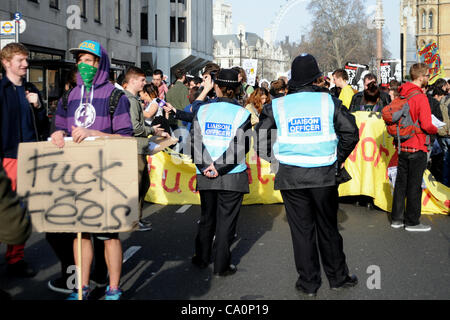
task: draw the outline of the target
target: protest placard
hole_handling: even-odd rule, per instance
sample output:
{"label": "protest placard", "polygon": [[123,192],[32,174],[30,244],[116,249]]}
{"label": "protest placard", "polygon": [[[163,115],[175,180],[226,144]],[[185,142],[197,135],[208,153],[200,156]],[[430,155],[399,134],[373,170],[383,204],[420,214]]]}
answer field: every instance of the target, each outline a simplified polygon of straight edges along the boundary
{"label": "protest placard", "polygon": [[245,59],[244,61],[243,59],[243,64],[242,68],[245,70],[247,77],[247,84],[252,85],[250,86],[255,86],[258,66],[258,60],[254,59]]}
{"label": "protest placard", "polygon": [[429,44],[422,47],[418,52],[419,61],[428,65],[430,72],[429,84],[431,85],[435,83],[438,79],[446,77],[445,71],[443,65],[440,55],[438,45],[434,42]]}
{"label": "protest placard", "polygon": [[169,137],[152,136],[149,140],[149,150],[151,155],[154,155],[173,145],[178,143],[180,141],[176,138],[171,136]]}
{"label": "protest placard", "polygon": [[346,71],[349,77],[348,84],[350,84],[351,85],[353,89],[360,91],[364,90],[364,86],[363,81],[364,76],[369,73],[369,67],[366,65],[359,64],[347,63],[344,68]]}
{"label": "protest placard", "polygon": [[137,143],[135,139],[128,138],[116,139],[97,139],[93,141],[85,141],[80,144],[67,141],[63,149],[59,149],[50,142],[30,143],[24,143],[19,145],[18,170],[18,193],[24,200],[28,207],[32,219],[32,223],[37,232],[76,233],[82,232],[91,233],[105,233],[128,232],[136,228],[139,220],[138,201],[138,174]]}
{"label": "protest placard", "polygon": [[381,60],[380,66],[381,86],[384,87],[389,87],[389,85],[390,81],[395,80],[396,80],[401,83],[402,81],[402,73],[401,66],[402,68],[401,60],[397,59],[392,59],[394,60]]}

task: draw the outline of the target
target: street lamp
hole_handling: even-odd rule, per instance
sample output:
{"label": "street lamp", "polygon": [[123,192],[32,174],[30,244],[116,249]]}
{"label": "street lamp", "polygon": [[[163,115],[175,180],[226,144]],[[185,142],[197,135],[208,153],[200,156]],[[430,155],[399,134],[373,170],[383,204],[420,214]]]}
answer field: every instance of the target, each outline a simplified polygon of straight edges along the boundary
{"label": "street lamp", "polygon": [[383,54],[383,29],[385,22],[384,14],[383,9],[383,4],[381,0],[377,0],[377,9],[375,19],[375,23],[377,31],[377,74],[378,82],[381,83],[381,62]]}
{"label": "street lamp", "polygon": [[240,44],[240,65],[242,68],[242,38],[243,36],[242,31],[241,29],[239,34]]}
{"label": "street lamp", "polygon": [[264,61],[265,61],[264,57],[262,57],[262,77],[264,80]]}

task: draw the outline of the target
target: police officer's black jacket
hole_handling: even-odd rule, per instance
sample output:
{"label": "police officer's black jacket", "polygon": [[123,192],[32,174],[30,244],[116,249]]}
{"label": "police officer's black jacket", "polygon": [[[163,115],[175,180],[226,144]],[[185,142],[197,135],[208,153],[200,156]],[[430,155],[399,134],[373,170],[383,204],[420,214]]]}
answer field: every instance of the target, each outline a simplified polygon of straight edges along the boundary
{"label": "police officer's black jacket", "polygon": [[[279,164],[278,172],[276,173],[275,186],[275,190],[290,190],[310,188],[327,187],[333,186],[337,184],[336,180],[337,168],[341,166],[352,152],[359,141],[359,130],[356,124],[355,117],[344,107],[339,99],[332,97],[335,106],[334,119],[334,127],[339,141],[337,149],[337,162],[335,165],[315,168],[305,168]],[[276,123],[273,114],[272,104],[267,104],[264,107],[260,116],[260,123],[255,127],[257,138],[255,145],[256,151],[261,158],[272,163],[278,163],[273,154],[273,145],[276,141]],[[302,92],[323,92],[323,89],[315,86],[306,86],[289,93],[292,94]]]}
{"label": "police officer's black jacket", "polygon": [[[250,151],[250,140],[252,136],[252,128],[250,114],[248,118],[239,128],[236,136],[230,144],[229,149],[218,159],[213,163],[219,175],[216,179],[210,179],[202,175],[197,175],[197,190],[220,190],[240,192],[245,193],[249,193],[249,183],[247,171],[235,174],[228,174],[240,163],[245,162],[245,155]],[[210,166],[213,162],[203,142],[202,136],[198,134],[201,130],[197,116],[198,107],[194,114],[193,125],[190,132],[191,140],[191,154],[196,165],[201,173]],[[226,102],[240,106],[237,100],[226,98],[218,98],[211,103]],[[226,155],[234,154],[234,159],[226,159]],[[202,104],[207,104],[212,102],[205,102]]]}

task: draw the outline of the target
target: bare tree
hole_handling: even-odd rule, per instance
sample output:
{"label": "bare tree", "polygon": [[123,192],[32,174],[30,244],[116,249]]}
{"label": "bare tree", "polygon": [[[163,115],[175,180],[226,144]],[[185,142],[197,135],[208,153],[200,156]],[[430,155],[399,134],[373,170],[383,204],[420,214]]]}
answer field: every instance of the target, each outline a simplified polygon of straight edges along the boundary
{"label": "bare tree", "polygon": [[[295,52],[307,52],[315,56],[319,64],[323,70],[331,71],[344,66],[346,62],[351,62],[363,64],[373,65],[373,60],[376,55],[376,30],[371,29],[367,26],[368,16],[366,13],[366,9],[361,0],[325,0],[317,1],[311,0],[307,8],[313,16],[313,21],[307,40],[297,45],[297,49],[293,48],[290,49],[291,55]],[[389,51],[385,50],[386,57],[389,57]]]}

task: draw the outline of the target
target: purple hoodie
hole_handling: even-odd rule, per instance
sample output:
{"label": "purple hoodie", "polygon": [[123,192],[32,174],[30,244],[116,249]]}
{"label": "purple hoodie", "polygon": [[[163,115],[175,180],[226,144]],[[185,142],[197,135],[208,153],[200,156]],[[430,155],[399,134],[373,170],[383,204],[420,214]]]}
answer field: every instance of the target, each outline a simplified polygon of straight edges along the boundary
{"label": "purple hoodie", "polygon": [[[88,129],[100,131],[107,134],[118,134],[124,136],[133,136],[133,129],[130,117],[130,104],[128,99],[124,94],[120,99],[112,120],[109,109],[109,101],[111,94],[115,87],[109,81],[110,64],[108,55],[101,45],[101,57],[97,74],[95,75],[92,88],[94,95],[91,103],[93,107],[80,106],[80,102],[82,93],[83,82],[79,73],[77,73],[77,86],[71,92],[68,98],[68,105],[65,111],[61,100],[59,101],[55,117],[55,129],[64,131],[70,136],[72,132],[72,126],[79,127],[84,127]],[[83,103],[89,103],[91,100],[91,92],[87,93],[84,87]]]}

